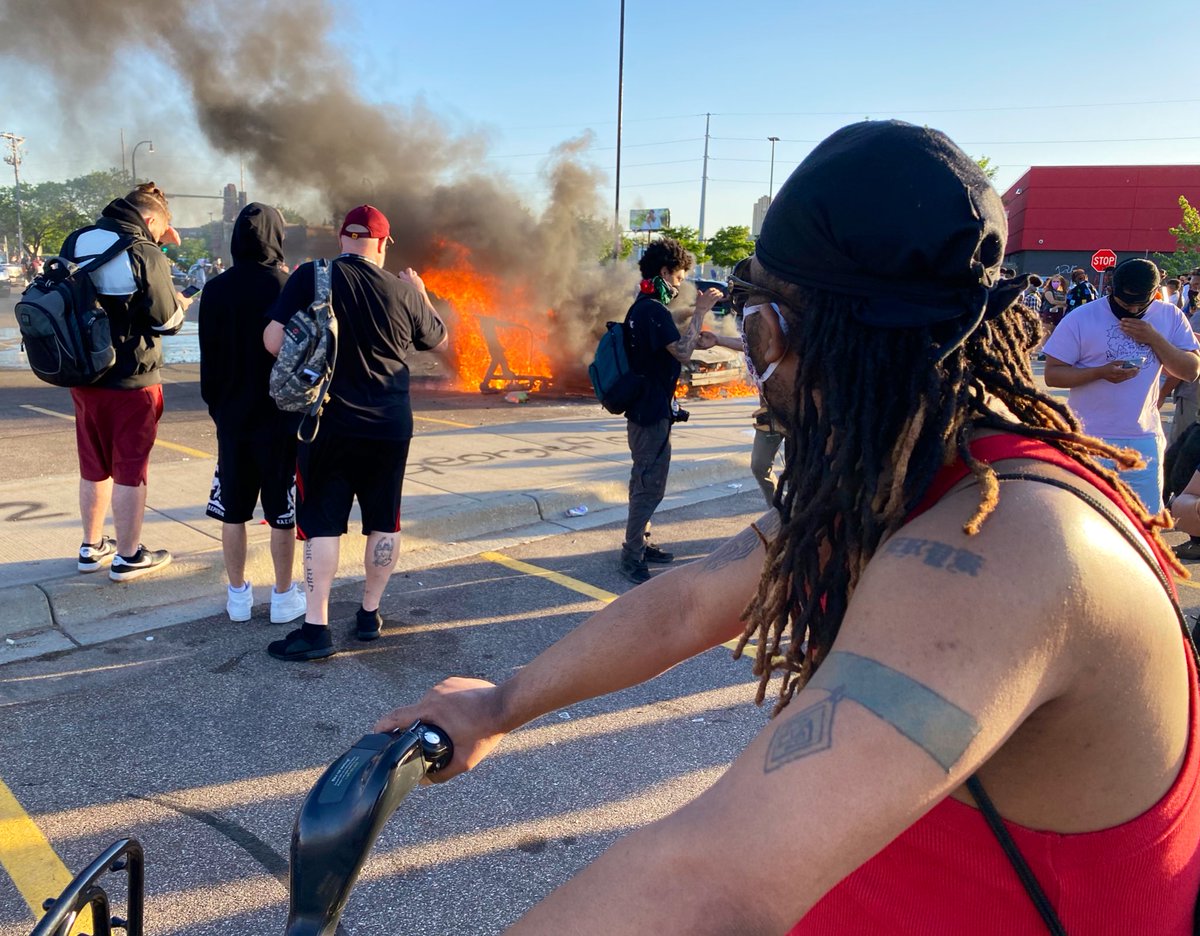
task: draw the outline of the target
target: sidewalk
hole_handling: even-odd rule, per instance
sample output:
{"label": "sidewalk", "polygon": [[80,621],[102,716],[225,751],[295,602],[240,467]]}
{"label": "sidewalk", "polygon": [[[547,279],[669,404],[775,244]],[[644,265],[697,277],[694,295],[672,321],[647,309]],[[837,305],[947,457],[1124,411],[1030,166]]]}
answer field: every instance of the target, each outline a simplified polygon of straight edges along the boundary
{"label": "sidewalk", "polygon": [[[75,475],[0,484],[0,513],[16,535],[0,540],[0,664],[100,642],[224,612],[225,581],[221,551],[221,524],[204,515],[215,463],[211,458],[152,464],[143,539],[150,548],[170,548],[175,562],[163,572],[126,584],[111,582],[106,574],[80,575],[74,565],[80,537],[77,511],[78,479]],[[550,420],[525,420],[515,406],[511,423],[422,433],[413,439],[403,496],[400,572],[497,547],[493,538],[503,533],[512,541],[540,538],[624,519],[630,463],[625,437],[626,422],[597,410]],[[689,402],[692,421],[675,426],[668,496],[661,509],[755,488],[749,465],[755,396],[730,400]],[[251,524],[247,574],[263,600],[272,581],[268,526]],[[362,577],[362,540],[355,516],[342,548],[339,581]],[[586,506],[588,515],[570,519],[567,509]]]}

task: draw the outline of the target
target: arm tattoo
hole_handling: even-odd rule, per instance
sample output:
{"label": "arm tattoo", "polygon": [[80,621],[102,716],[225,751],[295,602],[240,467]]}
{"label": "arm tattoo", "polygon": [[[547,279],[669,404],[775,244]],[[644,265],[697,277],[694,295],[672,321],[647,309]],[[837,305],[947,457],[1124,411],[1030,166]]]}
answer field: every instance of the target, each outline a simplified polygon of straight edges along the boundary
{"label": "arm tattoo", "polygon": [[380,568],[383,568],[391,565],[393,559],[394,541],[388,537],[380,540],[373,549],[373,565]]}
{"label": "arm tattoo", "polygon": [[745,530],[733,537],[727,540],[703,561],[702,570],[706,572],[714,572],[748,557],[760,544],[764,546],[773,538],[780,528],[780,519],[777,511],[771,510]]}
{"label": "arm tattoo", "polygon": [[702,328],[702,317],[693,315],[687,330],[681,338],[669,346],[673,356],[680,360],[686,361],[691,355],[699,339],[700,332]]}
{"label": "arm tattoo", "polygon": [[767,750],[763,773],[769,773],[791,762],[832,747],[834,716],[838,705],[846,698],[864,707],[922,749],[948,773],[982,728],[974,717],[929,688],[900,672],[871,659],[848,652],[832,652],[813,679],[812,687],[826,690],[830,696],[785,719],[776,730]]}
{"label": "arm tattoo", "polygon": [[964,574],[975,578],[983,568],[985,558],[968,550],[957,548],[941,542],[907,537],[895,537],[886,544],[884,551],[886,555],[919,558],[928,566],[944,570],[956,574]]}

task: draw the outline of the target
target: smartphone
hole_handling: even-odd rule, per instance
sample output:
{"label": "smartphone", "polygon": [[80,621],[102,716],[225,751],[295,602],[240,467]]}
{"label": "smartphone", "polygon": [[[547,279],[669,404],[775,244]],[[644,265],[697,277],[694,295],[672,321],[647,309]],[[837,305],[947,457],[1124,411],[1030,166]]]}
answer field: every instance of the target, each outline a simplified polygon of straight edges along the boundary
{"label": "smartphone", "polygon": [[191,298],[200,292],[201,288],[194,285],[190,285],[183,289],[181,295],[186,298]]}

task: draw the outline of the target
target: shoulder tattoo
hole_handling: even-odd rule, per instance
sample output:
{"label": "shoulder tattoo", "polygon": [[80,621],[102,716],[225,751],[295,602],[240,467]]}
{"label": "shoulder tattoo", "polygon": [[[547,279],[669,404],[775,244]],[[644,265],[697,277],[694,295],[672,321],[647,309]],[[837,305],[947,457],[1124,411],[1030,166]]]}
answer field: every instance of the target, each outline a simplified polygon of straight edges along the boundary
{"label": "shoulder tattoo", "polygon": [[824,662],[809,686],[829,692],[828,697],[781,720],[769,744],[763,773],[769,773],[794,761],[831,748],[834,742],[833,731],[837,707],[845,700],[856,702],[923,750],[948,773],[980,731],[980,725],[972,715],[916,680],[875,660],[852,653],[835,651]]}

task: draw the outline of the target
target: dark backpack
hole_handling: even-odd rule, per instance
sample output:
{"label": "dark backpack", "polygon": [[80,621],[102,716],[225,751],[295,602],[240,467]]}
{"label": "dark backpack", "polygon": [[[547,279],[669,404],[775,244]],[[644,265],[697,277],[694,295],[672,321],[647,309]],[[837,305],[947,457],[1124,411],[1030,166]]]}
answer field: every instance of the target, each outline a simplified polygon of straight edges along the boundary
{"label": "dark backpack", "polygon": [[[327,399],[336,361],[337,341],[337,321],[331,300],[331,266],[329,260],[321,259],[314,263],[315,286],[314,299],[308,307],[295,313],[285,325],[283,343],[272,368],[269,380],[269,393],[279,409],[288,412],[304,412],[307,416],[302,420],[297,434],[300,441],[311,442],[315,437],[321,412]],[[305,423],[311,418],[311,431],[306,432]]]}
{"label": "dark backpack", "polygon": [[129,238],[118,238],[116,242],[100,254],[80,265],[59,255],[46,261],[42,271],[25,290],[15,306],[15,313],[28,363],[37,377],[46,382],[61,387],[85,386],[94,383],[115,364],[116,358],[110,319],[100,304],[90,273],[117,257],[131,246]]}
{"label": "dark backpack", "polygon": [[626,330],[622,323],[608,322],[605,333],[600,340],[588,372],[596,397],[605,410],[615,415],[622,415],[643,394],[646,379],[632,370],[629,359]]}

